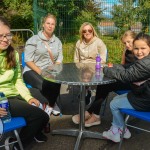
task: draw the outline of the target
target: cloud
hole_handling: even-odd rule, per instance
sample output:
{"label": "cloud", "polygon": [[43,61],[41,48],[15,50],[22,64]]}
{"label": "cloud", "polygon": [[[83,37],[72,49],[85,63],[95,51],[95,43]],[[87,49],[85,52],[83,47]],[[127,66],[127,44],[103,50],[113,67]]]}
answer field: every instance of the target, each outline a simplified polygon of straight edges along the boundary
{"label": "cloud", "polygon": [[112,16],[111,12],[114,5],[115,4],[119,4],[118,0],[95,0],[95,2],[100,2],[101,4],[100,8],[101,7],[104,11],[103,12],[104,17],[108,18],[112,18]]}

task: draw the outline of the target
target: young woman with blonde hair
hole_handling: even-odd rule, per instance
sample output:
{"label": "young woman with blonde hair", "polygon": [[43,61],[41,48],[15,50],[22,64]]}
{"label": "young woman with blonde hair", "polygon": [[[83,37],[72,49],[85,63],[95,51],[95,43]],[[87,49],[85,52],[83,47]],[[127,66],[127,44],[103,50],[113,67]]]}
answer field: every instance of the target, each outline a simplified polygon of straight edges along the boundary
{"label": "young woman with blonde hair", "polygon": [[[131,88],[129,84],[121,83],[122,82],[117,82],[115,83],[103,85],[98,85],[97,87],[95,100],[92,104],[90,108],[86,111],[85,112],[85,127],[90,127],[92,126],[101,124],[100,113],[101,106],[103,102],[106,98],[108,96],[109,92],[120,90],[130,90]],[[121,40],[124,45],[124,49],[125,49],[123,54],[123,58],[122,65],[123,63],[125,67],[127,67],[133,63],[136,59],[132,52],[133,48],[133,41],[136,35],[134,32],[129,30],[124,33],[121,39]],[[76,124],[78,124],[80,120],[79,115],[77,114],[72,117],[73,122]]]}

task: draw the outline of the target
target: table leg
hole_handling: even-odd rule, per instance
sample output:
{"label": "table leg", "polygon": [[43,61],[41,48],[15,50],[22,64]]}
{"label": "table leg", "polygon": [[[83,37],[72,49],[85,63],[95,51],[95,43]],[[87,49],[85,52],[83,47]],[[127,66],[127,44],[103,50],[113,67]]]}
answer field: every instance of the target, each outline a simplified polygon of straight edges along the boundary
{"label": "table leg", "polygon": [[85,86],[81,85],[80,88],[80,97],[79,108],[80,120],[79,129],[68,129],[54,130],[53,129],[52,134],[69,135],[70,136],[77,136],[77,140],[75,144],[74,150],[79,150],[81,144],[81,140],[84,138],[91,138],[104,139],[106,138],[103,138],[101,133],[89,131],[85,130],[85,125],[84,127],[85,121],[85,94],[86,90]]}

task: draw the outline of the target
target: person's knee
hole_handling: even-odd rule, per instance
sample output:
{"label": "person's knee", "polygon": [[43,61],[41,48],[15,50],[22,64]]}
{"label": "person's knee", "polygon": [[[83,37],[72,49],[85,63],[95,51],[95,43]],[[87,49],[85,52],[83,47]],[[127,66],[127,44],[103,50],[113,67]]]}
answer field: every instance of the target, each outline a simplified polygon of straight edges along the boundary
{"label": "person's knee", "polygon": [[116,100],[114,98],[110,103],[110,109],[113,110],[116,108]]}

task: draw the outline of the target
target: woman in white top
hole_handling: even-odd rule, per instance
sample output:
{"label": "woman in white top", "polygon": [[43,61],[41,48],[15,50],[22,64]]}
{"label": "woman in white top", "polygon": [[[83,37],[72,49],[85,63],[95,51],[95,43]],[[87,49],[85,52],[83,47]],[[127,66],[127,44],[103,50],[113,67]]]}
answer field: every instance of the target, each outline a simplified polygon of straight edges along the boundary
{"label": "woman in white top", "polygon": [[99,52],[101,59],[101,63],[106,63],[107,51],[106,45],[104,43],[98,36],[92,24],[88,22],[86,22],[82,24],[79,31],[80,37],[76,44],[76,48],[74,56],[74,61],[75,63],[79,62],[84,63],[95,63],[96,61],[96,57]]}
{"label": "woman in white top", "polygon": [[[62,44],[60,40],[55,36],[53,32],[54,32],[56,24],[56,18],[53,14],[48,14],[48,15],[44,17],[42,25],[43,29],[39,31],[37,35],[32,36],[26,43],[25,49],[24,54],[25,52],[25,59],[26,65],[24,69],[23,77],[26,83],[31,85],[33,88],[37,88],[44,98],[46,98],[48,103],[49,103],[50,108],[50,112],[51,112],[55,115],[59,115],[59,111],[58,111],[53,110],[53,107],[58,105],[55,105],[57,98],[60,92],[60,84],[54,83],[46,80],[42,78],[41,73],[42,69],[43,69],[53,64],[58,64],[62,63],[63,58],[62,51]],[[57,109],[58,110],[58,107],[54,107]]]}

